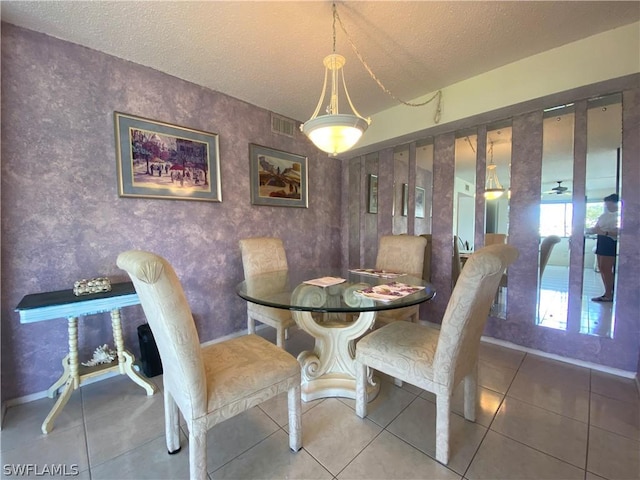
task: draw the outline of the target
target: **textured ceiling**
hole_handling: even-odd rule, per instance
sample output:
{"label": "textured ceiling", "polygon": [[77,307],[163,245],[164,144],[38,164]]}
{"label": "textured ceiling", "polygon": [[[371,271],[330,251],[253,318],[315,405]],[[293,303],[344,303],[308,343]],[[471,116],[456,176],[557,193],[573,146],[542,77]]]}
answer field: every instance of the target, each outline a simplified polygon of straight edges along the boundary
{"label": "textured ceiling", "polygon": [[[41,32],[153,68],[301,121],[308,119],[318,103],[324,72],[322,60],[332,50],[332,15],[330,2],[276,2],[88,1],[37,1],[33,2],[1,1],[2,21]],[[637,21],[640,17],[640,2],[587,1],[551,2],[479,2],[383,2],[360,1],[338,3],[338,12],[353,42],[375,74],[389,90],[402,99],[409,100],[514,61],[608,30]],[[347,38],[338,25],[336,50],[347,57],[345,72],[352,100],[361,114],[368,116],[397,104],[370,77],[351,49]]]}

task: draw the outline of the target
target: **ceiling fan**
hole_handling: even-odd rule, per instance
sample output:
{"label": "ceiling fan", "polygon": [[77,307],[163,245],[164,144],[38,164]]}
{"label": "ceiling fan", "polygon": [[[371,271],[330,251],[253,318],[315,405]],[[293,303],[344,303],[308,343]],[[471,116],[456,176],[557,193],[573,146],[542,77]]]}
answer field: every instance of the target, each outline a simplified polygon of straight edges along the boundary
{"label": "ceiling fan", "polygon": [[555,181],[558,185],[550,190],[545,192],[547,194],[553,194],[557,195],[570,194],[571,192],[568,188],[562,185],[563,181]]}

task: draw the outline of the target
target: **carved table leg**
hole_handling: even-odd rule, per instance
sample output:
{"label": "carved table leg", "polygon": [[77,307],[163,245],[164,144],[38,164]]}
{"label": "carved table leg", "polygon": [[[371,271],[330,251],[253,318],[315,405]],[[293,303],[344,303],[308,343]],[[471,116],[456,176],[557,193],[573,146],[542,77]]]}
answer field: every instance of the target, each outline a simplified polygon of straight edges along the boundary
{"label": "carved table leg", "polygon": [[121,317],[119,309],[115,309],[111,311],[112,328],[115,346],[116,346],[117,355],[120,374],[125,374],[125,370],[124,368],[125,362],[124,351],[124,342],[122,333],[121,322]]}
{"label": "carved table leg", "polygon": [[75,389],[74,385],[74,381],[72,377],[69,377],[66,382],[65,386],[53,407],[45,419],[41,427],[43,434],[49,434],[53,428],[53,423],[55,419],[59,414],[62,410],[68,401],[72,393]]}
{"label": "carved table leg", "polygon": [[50,398],[54,398],[58,393],[58,389],[64,385],[65,385],[70,376],[69,360],[69,356],[68,354],[62,359],[63,373],[57,381],[52,385],[51,385],[47,391],[47,396]]}
{"label": "carved table leg", "polygon": [[50,412],[45,419],[41,428],[43,433],[47,434],[52,430],[54,421],[68,401],[73,391],[79,387],[80,383],[80,379],[78,367],[78,317],[68,317],[68,341],[69,353],[63,360],[63,364],[64,372],[61,378],[52,385],[48,390],[48,395],[51,397],[64,382],[64,388]]}
{"label": "carved table leg", "polygon": [[120,374],[127,375],[130,379],[143,388],[144,388],[148,396],[152,395],[157,391],[157,387],[152,383],[143,378],[133,367],[134,363],[134,357],[124,349],[124,342],[122,333],[120,309],[113,309],[111,313],[112,326],[114,341],[116,347]]}
{"label": "carved table leg", "polygon": [[157,389],[156,385],[148,381],[143,377],[133,368],[134,362],[134,357],[128,352],[124,350],[123,355],[125,359],[124,366],[125,373],[130,379],[143,388],[144,388],[148,396],[154,395],[156,393]]}
{"label": "carved table leg", "polygon": [[78,348],[78,317],[68,317],[68,330],[69,362],[70,377],[73,381],[73,389],[78,388],[80,383],[79,375]]}

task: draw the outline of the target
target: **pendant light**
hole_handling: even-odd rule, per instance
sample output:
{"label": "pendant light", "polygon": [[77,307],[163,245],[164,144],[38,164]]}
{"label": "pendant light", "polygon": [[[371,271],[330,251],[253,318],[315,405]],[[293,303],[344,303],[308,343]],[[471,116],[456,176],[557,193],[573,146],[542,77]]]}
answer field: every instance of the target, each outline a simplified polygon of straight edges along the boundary
{"label": "pendant light", "polygon": [[[365,118],[357,112],[348,93],[344,76],[345,57],[335,53],[336,35],[336,26],[337,10],[334,2],[333,7],[333,53],[325,57],[323,63],[325,67],[325,77],[322,92],[315,111],[309,120],[300,126],[301,131],[321,150],[335,156],[352,148],[359,140],[371,122],[370,118]],[[339,92],[340,86],[339,77],[341,77],[345,96],[352,112],[351,114],[339,113]],[[318,116],[327,91],[327,82],[331,71],[331,88],[329,102],[326,109],[327,114]]]}
{"label": "pendant light", "polygon": [[484,195],[487,200],[494,200],[500,197],[504,194],[505,190],[501,185],[498,178],[496,169],[497,165],[494,164],[493,155],[493,142],[490,142],[490,163],[487,167],[487,175],[486,186],[485,190]]}

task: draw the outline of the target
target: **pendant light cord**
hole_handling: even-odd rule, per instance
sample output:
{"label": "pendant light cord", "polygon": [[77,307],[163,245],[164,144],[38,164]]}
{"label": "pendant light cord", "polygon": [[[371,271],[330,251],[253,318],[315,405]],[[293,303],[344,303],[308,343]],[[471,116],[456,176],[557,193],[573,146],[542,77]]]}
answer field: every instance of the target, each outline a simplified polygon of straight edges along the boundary
{"label": "pendant light cord", "polygon": [[412,107],[421,107],[426,105],[437,99],[436,109],[433,120],[436,124],[440,123],[442,107],[442,91],[438,90],[433,96],[424,102],[416,103],[408,102],[401,99],[394,95],[390,90],[385,87],[372,70],[359,52],[347,31],[337,11],[336,4],[333,2],[333,50],[335,54],[336,39],[335,28],[336,19],[337,20],[351,47],[357,57],[369,74],[372,79],[377,83],[380,88],[392,98],[402,104]]}

